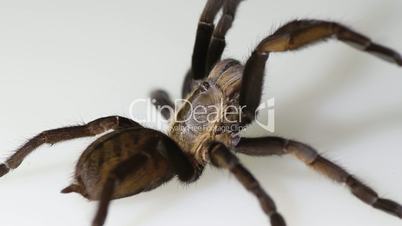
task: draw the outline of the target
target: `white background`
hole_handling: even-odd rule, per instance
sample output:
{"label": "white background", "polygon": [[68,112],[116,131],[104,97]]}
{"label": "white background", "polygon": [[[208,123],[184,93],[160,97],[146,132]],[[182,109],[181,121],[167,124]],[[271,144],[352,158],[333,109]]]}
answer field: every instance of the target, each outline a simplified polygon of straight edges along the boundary
{"label": "white background", "polygon": [[[116,114],[127,116],[130,103],[137,98],[145,98],[154,87],[165,87],[175,99],[180,96],[182,78],[189,65],[198,17],[205,1],[172,0],[166,1],[95,1],[15,0],[0,2],[0,156],[4,159],[24,141],[42,130],[89,121],[98,117]],[[402,202],[402,69],[334,41],[294,53],[274,54],[270,58],[265,88],[265,97],[276,97],[276,134],[305,141],[361,178],[386,197]],[[180,226],[269,225],[256,201],[226,172],[208,168],[198,182],[189,186],[183,186],[174,181],[151,192],[112,202],[106,226],[148,226],[165,225]],[[96,206],[75,194],[63,195],[58,192],[70,182],[75,161],[92,139],[83,139],[38,149],[19,168],[0,179],[0,224],[4,226],[90,225]],[[312,171],[292,157],[279,157],[254,158],[242,156],[241,158],[275,200],[290,226],[361,226],[402,226],[401,220],[373,209],[354,198],[347,189],[332,182]],[[315,18],[335,20],[346,24],[382,43],[402,51],[401,0],[357,0],[353,1],[307,0],[299,1],[248,0],[241,5],[233,28],[228,35],[228,46],[224,56],[246,60],[250,52],[257,43],[281,24],[295,18]],[[255,130],[249,136],[265,136],[267,132]]]}

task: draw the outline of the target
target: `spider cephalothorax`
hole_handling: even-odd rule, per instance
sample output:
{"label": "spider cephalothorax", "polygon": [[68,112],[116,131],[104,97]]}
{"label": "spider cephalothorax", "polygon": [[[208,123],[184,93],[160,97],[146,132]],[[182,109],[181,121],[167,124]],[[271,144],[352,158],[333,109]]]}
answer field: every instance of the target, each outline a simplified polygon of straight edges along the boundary
{"label": "spider cephalothorax", "polygon": [[[208,162],[208,145],[213,141],[218,141],[229,147],[235,147],[239,141],[239,137],[238,133],[243,121],[241,109],[238,102],[241,80],[241,75],[243,71],[243,66],[238,62],[234,60],[223,60],[217,64],[206,79],[199,84],[195,85],[193,91],[189,94],[176,115],[173,115],[172,124],[168,132],[170,137],[180,144],[183,149],[196,159],[199,164],[204,165]],[[234,131],[233,128],[239,128]]]}
{"label": "spider cephalothorax", "polygon": [[[239,161],[233,152],[256,156],[289,154],[295,156],[307,165],[333,180],[346,185],[357,198],[373,207],[402,218],[402,206],[394,201],[379,197],[377,193],[341,167],[323,157],[312,147],[300,142],[279,137],[241,138],[239,132],[255,119],[255,113],[260,103],[265,66],[270,53],[294,50],[331,38],[350,44],[358,49],[375,55],[402,67],[402,57],[391,49],[375,43],[368,38],[338,23],[318,20],[295,20],[284,25],[271,35],[261,41],[244,65],[234,59],[221,60],[221,56],[226,44],[225,36],[232,24],[240,0],[208,0],[200,18],[194,47],[191,67],[184,79],[182,93],[185,100],[174,113],[166,108],[175,109],[173,102],[165,91],[158,90],[153,92],[154,104],[160,109],[163,116],[171,121],[167,134],[144,127],[130,119],[118,116],[111,116],[98,119],[83,125],[62,128],[45,131],[34,137],[22,146],[0,166],[0,177],[21,164],[25,157],[42,144],[51,144],[76,138],[99,135],[110,130],[114,131],[100,137],[83,152],[77,164],[73,183],[61,191],[65,193],[76,192],[91,200],[99,200],[99,207],[92,226],[103,226],[110,201],[153,189],[176,176],[183,182],[188,183],[195,181],[200,175],[205,165],[209,164],[230,170],[240,183],[257,198],[265,214],[269,217],[272,226],[286,226],[285,222],[273,201],[252,175]],[[221,9],[223,13],[215,27],[215,18]]]}

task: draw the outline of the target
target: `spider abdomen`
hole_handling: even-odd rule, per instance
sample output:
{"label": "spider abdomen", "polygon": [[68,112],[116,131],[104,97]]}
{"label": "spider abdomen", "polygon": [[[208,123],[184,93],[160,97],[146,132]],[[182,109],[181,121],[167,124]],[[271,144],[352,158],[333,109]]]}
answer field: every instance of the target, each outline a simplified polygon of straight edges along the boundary
{"label": "spider abdomen", "polygon": [[[113,199],[122,198],[155,188],[173,177],[173,171],[166,157],[161,150],[158,144],[161,138],[159,134],[144,128],[139,129],[135,128],[115,131],[101,137],[89,146],[84,152],[80,158],[76,166],[75,178],[77,182],[75,192],[79,192],[87,198],[93,200],[99,200],[103,186],[110,177],[118,177],[118,181],[115,185],[114,192],[112,196]],[[119,172],[115,171],[120,164],[126,162],[126,168],[122,169],[124,176],[120,177]]]}

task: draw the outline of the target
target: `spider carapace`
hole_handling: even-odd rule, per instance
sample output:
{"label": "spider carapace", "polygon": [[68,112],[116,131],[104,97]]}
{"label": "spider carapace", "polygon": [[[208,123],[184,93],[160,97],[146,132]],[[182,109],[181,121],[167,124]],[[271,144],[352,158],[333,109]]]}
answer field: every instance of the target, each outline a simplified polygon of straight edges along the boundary
{"label": "spider carapace", "polygon": [[[271,137],[248,138],[240,137],[239,132],[255,119],[255,113],[260,103],[265,67],[270,53],[296,50],[332,38],[339,40],[365,52],[370,53],[402,67],[402,56],[395,51],[379,44],[339,23],[319,20],[296,20],[285,24],[259,43],[244,65],[233,59],[220,60],[226,44],[225,36],[232,25],[240,0],[208,0],[199,20],[190,69],[186,75],[183,84],[182,95],[185,100],[176,112],[169,110],[176,108],[166,91],[159,90],[152,92],[151,96],[164,118],[169,119],[171,124],[167,134],[144,127],[130,119],[119,116],[104,117],[82,125],[44,131],[23,145],[0,166],[0,177],[19,166],[25,157],[42,144],[52,144],[72,139],[98,135],[113,130],[99,138],[84,151],[77,163],[73,183],[61,191],[65,193],[76,192],[90,200],[99,200],[99,207],[91,225],[96,226],[104,225],[110,201],[153,189],[176,176],[183,182],[190,183],[198,179],[205,165],[209,164],[229,170],[249,192],[255,195],[272,226],[286,226],[285,220],[278,211],[274,202],[248,170],[240,162],[234,153],[258,156],[291,154],[295,156],[310,167],[338,183],[345,184],[356,197],[365,203],[402,219],[402,206],[396,202],[381,197],[372,189],[341,167],[320,155],[314,148],[301,142],[280,137]],[[220,11],[222,12],[215,26],[215,19]]]}

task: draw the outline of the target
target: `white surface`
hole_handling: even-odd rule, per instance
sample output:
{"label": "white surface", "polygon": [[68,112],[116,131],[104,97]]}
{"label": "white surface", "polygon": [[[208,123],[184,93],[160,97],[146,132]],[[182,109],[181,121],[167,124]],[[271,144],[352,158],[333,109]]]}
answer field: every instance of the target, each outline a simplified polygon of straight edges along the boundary
{"label": "white surface", "polygon": [[[183,75],[189,64],[196,26],[204,1],[171,0],[167,1],[76,1],[15,0],[0,2],[0,101],[1,105],[0,130],[0,152],[2,159],[28,138],[43,130],[77,123],[112,114],[128,115],[129,104],[136,98],[145,97],[155,87],[165,87],[173,97],[179,97]],[[276,125],[278,134],[307,142],[357,175],[386,197],[402,202],[402,138],[402,69],[350,48],[345,45],[332,41],[296,53],[276,54],[270,58],[265,88],[266,96],[276,97]],[[250,195],[227,172],[209,169],[197,183],[184,187],[174,181],[152,192],[113,202],[107,220],[106,226],[206,225],[217,226],[269,225],[254,198]],[[96,206],[76,195],[62,195],[57,192],[69,184],[75,161],[91,139],[87,139],[42,148],[27,158],[21,167],[0,179],[0,224],[5,226],[90,225]],[[401,220],[373,209],[357,200],[344,188],[315,173],[291,157],[270,157],[257,159],[243,156],[241,158],[272,196],[290,226],[338,225],[393,226],[401,225]],[[345,1],[313,0],[296,1],[248,0],[241,5],[233,28],[228,35],[228,46],[224,56],[246,60],[249,53],[258,42],[280,24],[295,18],[319,18],[340,21],[391,47],[402,51],[401,1],[391,0],[371,1],[367,0]],[[255,130],[250,136],[264,136],[266,132]]]}

